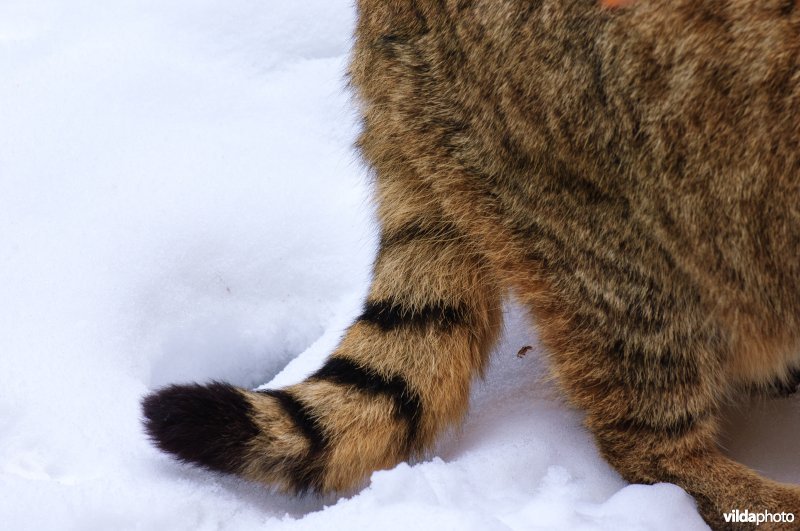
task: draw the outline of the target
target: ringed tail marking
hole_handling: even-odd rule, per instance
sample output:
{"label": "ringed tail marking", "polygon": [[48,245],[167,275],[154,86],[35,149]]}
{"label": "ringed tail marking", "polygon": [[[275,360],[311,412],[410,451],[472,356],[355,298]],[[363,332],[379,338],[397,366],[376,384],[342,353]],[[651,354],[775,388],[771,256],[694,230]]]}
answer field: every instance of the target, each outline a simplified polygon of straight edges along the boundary
{"label": "ringed tail marking", "polygon": [[423,408],[420,396],[414,391],[410,389],[408,384],[402,376],[396,375],[389,377],[382,375],[375,371],[361,366],[346,358],[340,357],[332,357],[309,379],[325,381],[355,388],[369,395],[383,395],[392,399],[396,407],[395,412],[396,417],[405,421],[408,427],[406,443],[408,448],[412,449],[416,440],[423,412]]}
{"label": "ringed tail marking", "polygon": [[445,330],[467,323],[467,312],[461,306],[452,306],[441,302],[430,304],[415,308],[406,308],[394,301],[389,300],[367,301],[363,312],[356,322],[375,324],[383,331],[386,332],[403,328],[409,328],[419,330],[431,325],[441,330]]}
{"label": "ringed tail marking", "polygon": [[307,440],[309,444],[308,454],[287,464],[289,472],[285,477],[291,485],[291,489],[296,493],[317,492],[322,491],[325,472],[326,452],[330,441],[317,419],[313,415],[312,408],[304,404],[291,392],[285,389],[256,391],[257,393],[275,398],[281,408]]}

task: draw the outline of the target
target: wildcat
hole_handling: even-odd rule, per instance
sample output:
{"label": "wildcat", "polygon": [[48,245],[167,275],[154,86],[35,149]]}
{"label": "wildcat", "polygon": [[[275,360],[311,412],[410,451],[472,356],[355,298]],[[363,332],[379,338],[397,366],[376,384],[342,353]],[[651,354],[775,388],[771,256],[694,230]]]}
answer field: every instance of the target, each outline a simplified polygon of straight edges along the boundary
{"label": "wildcat", "polygon": [[424,453],[442,431],[464,417],[471,380],[482,372],[501,324],[500,299],[509,289],[529,309],[556,378],[569,401],[580,408],[603,456],[631,483],[673,482],[694,496],[701,514],[713,528],[726,528],[723,513],[736,509],[800,514],[800,488],[770,481],[725,456],[717,445],[721,406],[740,395],[795,389],[800,365],[800,11],[794,0],[641,0],[611,8],[590,0],[361,0],[350,73],[364,123],[358,147],[372,171],[382,237],[365,308],[322,368],[300,384],[257,393],[222,384],[170,386],[151,395],[143,402],[146,430],[157,445],[179,459],[297,492],[346,490],[361,485],[371,472]]}

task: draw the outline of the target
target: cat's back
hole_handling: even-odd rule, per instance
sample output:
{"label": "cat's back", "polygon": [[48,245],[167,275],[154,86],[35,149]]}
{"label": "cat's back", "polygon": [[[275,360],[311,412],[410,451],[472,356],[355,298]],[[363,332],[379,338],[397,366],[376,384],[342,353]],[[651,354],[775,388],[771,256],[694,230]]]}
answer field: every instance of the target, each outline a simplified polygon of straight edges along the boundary
{"label": "cat's back", "polygon": [[[362,2],[352,76],[364,104],[365,126],[381,129],[380,135],[366,135],[362,146],[369,160],[392,158],[383,151],[403,150],[422,176],[449,195],[468,188],[499,213],[494,220],[528,259],[546,266],[549,276],[579,273],[597,277],[612,261],[633,261],[629,269],[654,270],[658,276],[687,275],[706,298],[718,298],[758,315],[779,299],[781,308],[797,309],[795,288],[800,272],[790,255],[800,242],[797,177],[800,134],[800,40],[791,2],[741,0],[728,2],[641,1],[633,9],[611,10],[592,0],[427,1]],[[480,211],[463,206],[461,216]]]}

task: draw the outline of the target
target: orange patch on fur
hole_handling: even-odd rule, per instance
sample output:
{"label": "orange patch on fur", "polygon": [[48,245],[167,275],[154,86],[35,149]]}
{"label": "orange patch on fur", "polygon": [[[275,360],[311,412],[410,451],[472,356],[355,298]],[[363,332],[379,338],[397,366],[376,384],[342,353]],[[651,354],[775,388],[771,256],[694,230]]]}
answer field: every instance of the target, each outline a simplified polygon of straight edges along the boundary
{"label": "orange patch on fur", "polygon": [[601,0],[601,5],[604,7],[614,8],[617,7],[623,7],[633,2],[633,0]]}

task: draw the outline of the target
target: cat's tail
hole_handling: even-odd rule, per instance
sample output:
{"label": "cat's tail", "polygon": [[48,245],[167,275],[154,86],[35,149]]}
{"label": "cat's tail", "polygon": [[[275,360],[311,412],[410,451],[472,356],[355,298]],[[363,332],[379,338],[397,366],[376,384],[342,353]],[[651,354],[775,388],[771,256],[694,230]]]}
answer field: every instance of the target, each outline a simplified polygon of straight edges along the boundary
{"label": "cat's tail", "polygon": [[181,460],[214,470],[237,474],[294,492],[345,490],[359,485],[376,469],[387,468],[425,451],[444,428],[460,420],[466,409],[471,379],[481,370],[500,326],[499,290],[486,263],[452,224],[442,217],[430,195],[410,178],[379,182],[380,208],[383,235],[366,306],[325,365],[304,381],[282,389],[252,392],[221,383],[169,386],[145,398],[143,405],[146,431],[157,446]]}

